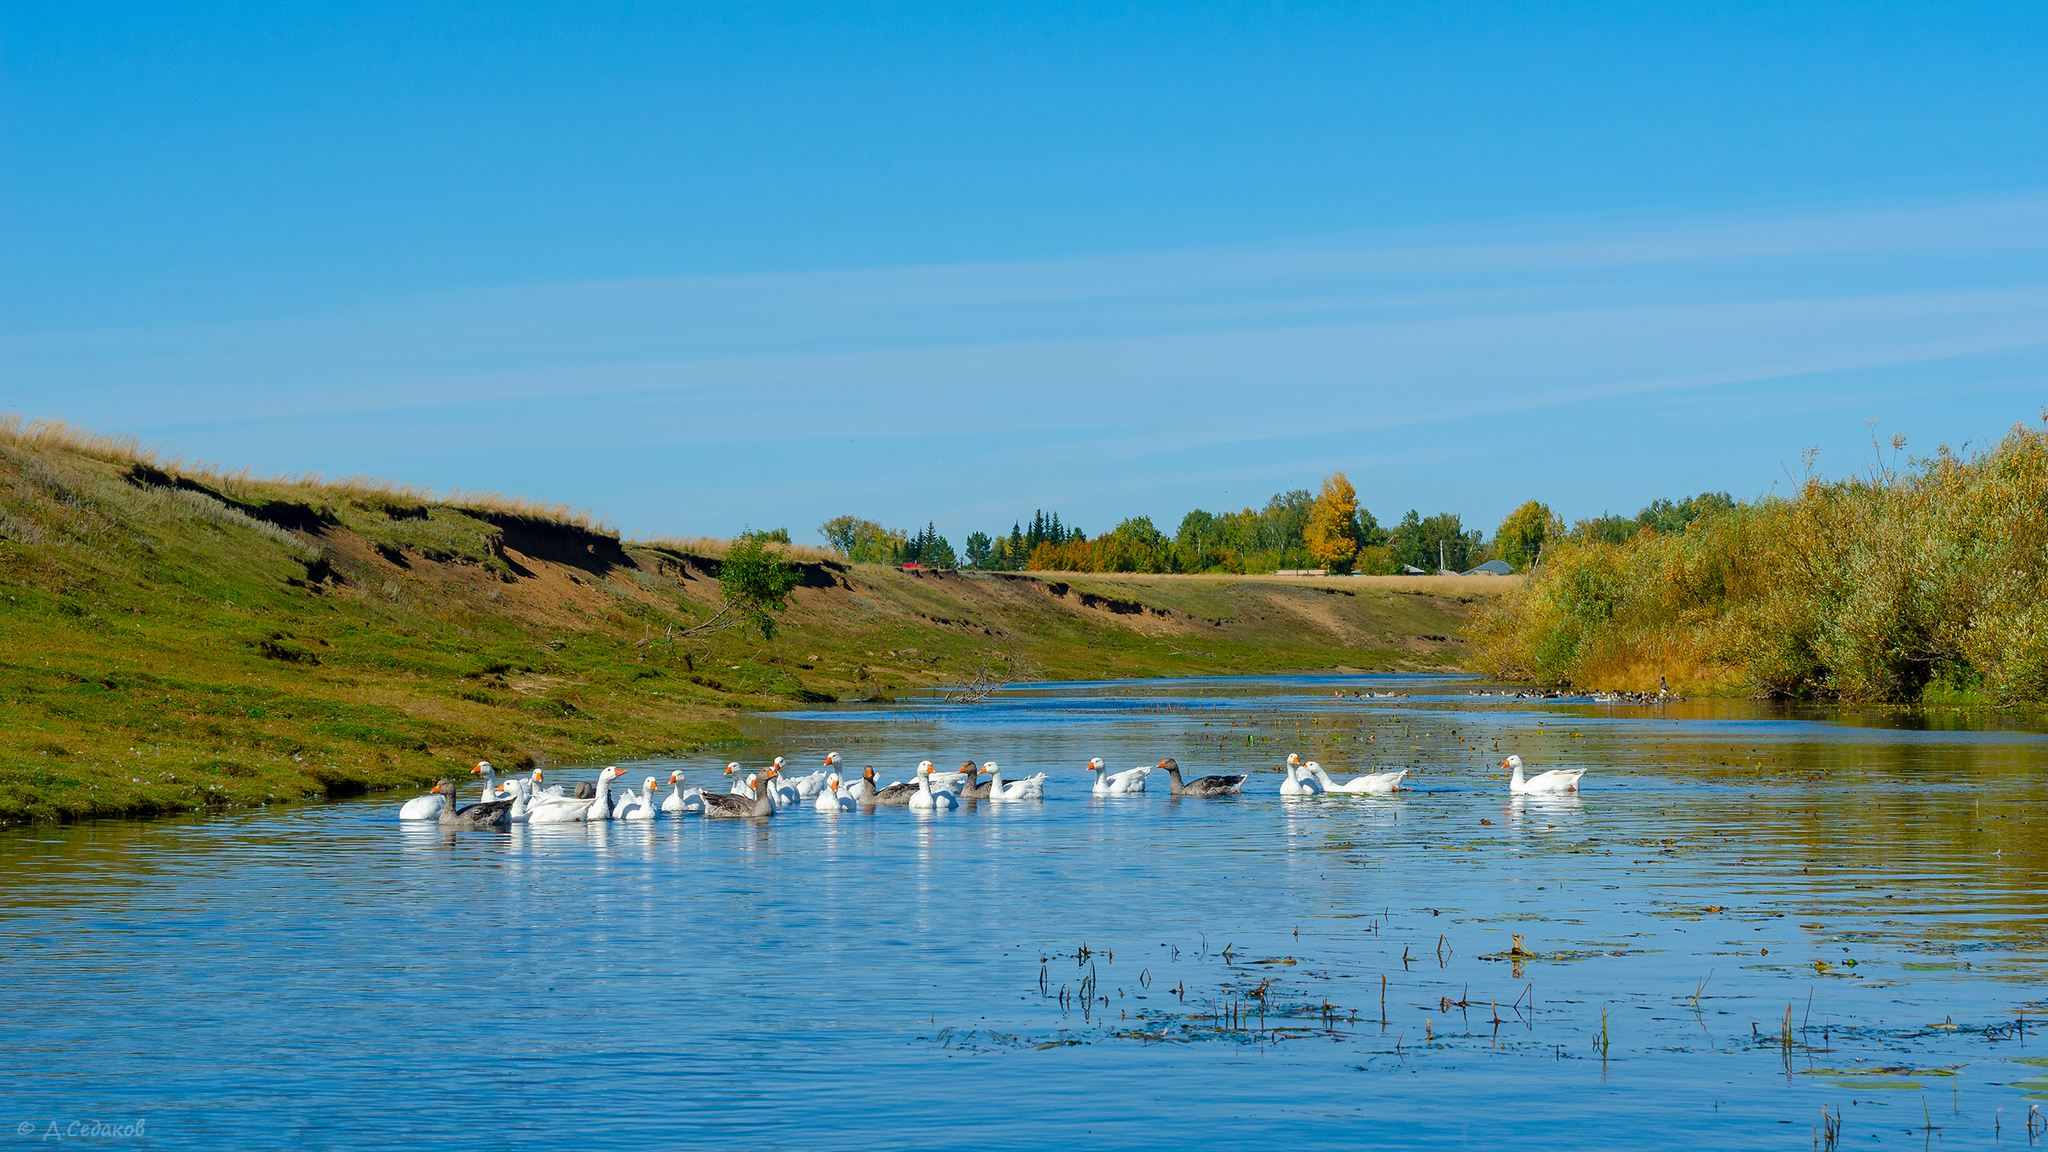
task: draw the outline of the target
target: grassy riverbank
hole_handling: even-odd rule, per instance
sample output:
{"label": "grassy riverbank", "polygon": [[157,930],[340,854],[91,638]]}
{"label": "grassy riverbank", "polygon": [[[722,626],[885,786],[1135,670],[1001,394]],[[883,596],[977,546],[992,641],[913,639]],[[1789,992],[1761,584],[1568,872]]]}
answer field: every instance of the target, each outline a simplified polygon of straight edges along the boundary
{"label": "grassy riverbank", "polygon": [[1915,705],[2005,705],[2048,701],[2048,431],[2021,426],[1990,450],[1965,458],[1945,450],[1902,471],[1878,464],[1867,475],[1836,482],[1811,479],[1791,498],[1769,498],[1695,520],[1680,533],[1644,533],[1622,544],[1562,543],[1549,548],[1530,582],[1495,603],[1476,620],[1477,665],[1496,675],[1592,688],[1655,691],[1661,676],[1685,693],[1757,694]]}
{"label": "grassy riverbank", "polygon": [[710,541],[631,542],[565,509],[488,497],[442,496],[370,483],[268,480],[172,466],[123,441],[0,425],[0,806],[0,820],[129,814],[412,787],[486,757],[504,768],[674,753],[737,740],[740,712],[817,701],[888,697],[956,682],[990,661],[1021,660],[1050,679],[1323,670],[1427,670],[1457,665],[1469,610],[1513,581],[976,574],[912,575],[796,553],[803,579],[772,643],[731,632],[702,641],[664,642],[669,630],[709,618],[717,607],[720,546]]}

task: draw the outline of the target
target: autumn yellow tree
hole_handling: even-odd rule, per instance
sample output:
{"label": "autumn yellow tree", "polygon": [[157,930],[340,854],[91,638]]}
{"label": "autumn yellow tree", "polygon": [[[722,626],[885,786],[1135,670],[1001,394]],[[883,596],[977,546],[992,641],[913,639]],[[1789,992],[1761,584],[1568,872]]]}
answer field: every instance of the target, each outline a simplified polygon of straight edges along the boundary
{"label": "autumn yellow tree", "polygon": [[1351,572],[1359,547],[1356,491],[1342,471],[1332,474],[1323,481],[1321,492],[1311,506],[1308,521],[1303,530],[1304,540],[1315,564],[1340,574]]}
{"label": "autumn yellow tree", "polygon": [[1557,515],[1542,503],[1532,500],[1517,508],[1504,519],[1495,537],[1495,549],[1500,557],[1518,568],[1525,569],[1537,559],[1546,543],[1562,536],[1563,526]]}

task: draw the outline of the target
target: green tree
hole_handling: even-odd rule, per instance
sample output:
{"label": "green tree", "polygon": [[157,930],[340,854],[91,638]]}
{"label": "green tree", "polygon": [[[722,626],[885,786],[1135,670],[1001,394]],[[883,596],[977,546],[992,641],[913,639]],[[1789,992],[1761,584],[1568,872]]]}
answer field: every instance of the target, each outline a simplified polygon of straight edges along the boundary
{"label": "green tree", "polygon": [[985,569],[989,567],[989,561],[997,544],[985,532],[975,531],[967,537],[965,547],[965,559],[968,566],[977,569]]}
{"label": "green tree", "polygon": [[1564,532],[1561,520],[1544,504],[1532,499],[1511,512],[1502,522],[1495,536],[1495,547],[1500,558],[1519,569],[1526,569],[1538,559],[1545,544],[1563,538]]}
{"label": "green tree", "polygon": [[1305,545],[1313,564],[1340,574],[1351,572],[1360,547],[1356,491],[1344,473],[1339,470],[1323,480],[1321,494],[1314,499],[1303,532]]}
{"label": "green tree", "polygon": [[1483,546],[1483,535],[1477,531],[1466,532],[1457,514],[1445,512],[1424,519],[1412,508],[1390,535],[1390,545],[1398,562],[1431,572],[1438,571],[1440,565],[1451,572],[1462,571]]}
{"label": "green tree", "polygon": [[1682,533],[1690,523],[1703,517],[1717,514],[1733,509],[1736,503],[1728,492],[1703,493],[1698,496],[1677,501],[1661,498],[1654,500],[1637,514],[1636,523],[1661,534]]}
{"label": "green tree", "polygon": [[848,515],[837,517],[820,526],[819,532],[835,550],[852,563],[890,563],[907,538],[903,532],[883,528],[879,523]]}
{"label": "green tree", "polygon": [[1578,521],[1573,528],[1572,537],[1579,542],[1588,543],[1621,544],[1637,535],[1641,527],[1634,519],[1604,512],[1600,517]]}
{"label": "green tree", "polygon": [[1171,566],[1171,543],[1147,516],[1127,519],[1098,541],[1097,563],[1099,571],[1156,573],[1169,570]]}
{"label": "green tree", "polygon": [[776,550],[769,549],[770,537],[761,533],[743,531],[721,560],[718,576],[723,602],[719,613],[693,632],[724,630],[710,627],[723,620],[732,622],[726,627],[755,628],[766,639],[772,639],[775,625],[773,614],[786,611],[788,596],[800,580],[799,571]]}

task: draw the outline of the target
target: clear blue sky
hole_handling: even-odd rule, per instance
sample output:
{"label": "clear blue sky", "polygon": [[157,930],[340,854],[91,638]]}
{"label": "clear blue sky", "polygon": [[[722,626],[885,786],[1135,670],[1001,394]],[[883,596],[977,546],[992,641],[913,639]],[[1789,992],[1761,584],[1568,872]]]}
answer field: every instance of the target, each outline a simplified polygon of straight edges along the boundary
{"label": "clear blue sky", "polygon": [[1238,508],[1344,468],[1381,520],[1448,509],[1485,528],[1530,497],[1573,519],[1709,488],[1753,496],[1784,480],[1807,445],[1836,474],[1867,458],[1868,419],[1914,446],[1987,441],[2048,405],[2048,14],[2040,4],[1576,5],[437,5],[6,6],[0,20],[0,409],[120,431],[220,464],[501,490],[592,508],[631,534],[727,534],[746,524],[810,530],[845,511],[962,538],[1046,508],[1094,532],[1141,513],[1170,531],[1188,508]]}

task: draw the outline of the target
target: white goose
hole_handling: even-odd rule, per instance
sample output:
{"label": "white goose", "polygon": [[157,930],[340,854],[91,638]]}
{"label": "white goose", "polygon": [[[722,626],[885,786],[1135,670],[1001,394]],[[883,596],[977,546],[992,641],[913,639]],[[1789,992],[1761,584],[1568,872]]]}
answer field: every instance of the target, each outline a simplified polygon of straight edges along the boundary
{"label": "white goose", "polygon": [[730,762],[725,766],[724,775],[733,779],[729,794],[742,796],[751,799],[755,796],[752,784],[752,777],[741,776],[741,765],[737,762]]}
{"label": "white goose", "polygon": [[830,774],[826,780],[825,787],[818,792],[812,804],[815,811],[829,813],[852,811],[856,808],[856,802],[853,796],[841,791],[841,778],[836,772]]}
{"label": "white goose", "polygon": [[680,815],[698,813],[702,811],[703,803],[701,796],[701,789],[692,789],[685,793],[683,786],[684,774],[679,770],[673,770],[668,782],[673,785],[673,792],[662,801],[661,809],[673,815]]}
{"label": "white goose", "polygon": [[478,803],[485,803],[508,798],[507,794],[501,791],[495,775],[495,768],[487,761],[480,761],[472,770],[472,775],[481,774],[484,778]]}
{"label": "white goose", "polygon": [[928,811],[951,810],[959,807],[960,799],[944,787],[933,787],[933,772],[929,762],[925,762],[919,768],[917,782],[919,786],[918,791],[910,796],[907,806],[911,809]]}
{"label": "white goose", "polygon": [[1009,801],[1042,800],[1044,795],[1044,784],[1048,774],[1041,772],[1028,778],[1007,782],[1003,779],[999,765],[991,760],[982,765],[982,770],[991,774],[990,787],[987,798],[992,801]]}
{"label": "white goose", "polygon": [[1145,781],[1154,769],[1150,766],[1141,766],[1115,773],[1107,772],[1104,762],[1100,757],[1092,759],[1084,770],[1098,774],[1091,789],[1093,795],[1125,795],[1141,793],[1145,790]]}
{"label": "white goose", "polygon": [[402,821],[421,821],[438,820],[445,807],[444,799],[437,790],[408,801],[401,806],[398,817]]}
{"label": "white goose", "polygon": [[1577,792],[1580,778],[1588,769],[1572,769],[1552,770],[1525,778],[1522,759],[1517,755],[1510,755],[1499,767],[1511,770],[1510,793],[1519,794]]}
{"label": "white goose", "polygon": [[1335,782],[1316,761],[1308,761],[1304,766],[1307,772],[1313,775],[1324,791],[1333,794],[1370,795],[1386,795],[1401,790],[1401,783],[1410,770],[1394,770],[1357,776],[1343,783]]}
{"label": "white goose", "polygon": [[527,823],[530,809],[531,781],[515,778],[504,783],[502,787],[507,796],[513,800],[513,806],[510,812],[510,822],[515,823]]}
{"label": "white goose", "polygon": [[655,796],[658,785],[657,777],[647,776],[638,794],[628,789],[613,810],[612,819],[642,821],[655,819],[658,809]]}
{"label": "white goose", "polygon": [[543,786],[544,775],[543,770],[537,767],[533,771],[531,776],[530,793],[531,798],[538,800],[547,798],[564,799],[568,798],[560,785],[548,786]]}
{"label": "white goose", "polygon": [[[808,802],[813,800],[824,790],[828,777],[836,767],[839,757],[837,752],[825,756],[824,767],[804,776],[786,778],[782,783],[783,787],[795,788],[800,801]],[[778,757],[776,763],[779,772],[783,768],[782,759]]]}
{"label": "white goose", "polygon": [[585,821],[608,821],[611,817],[610,781],[622,775],[623,771],[616,767],[607,767],[598,774],[593,797],[586,799],[548,799],[532,805],[528,813],[528,824],[549,824]]}
{"label": "white goose", "polygon": [[1322,791],[1319,783],[1311,777],[1305,778],[1303,765],[1297,754],[1289,753],[1284,770],[1288,778],[1279,786],[1279,793],[1283,796],[1301,797],[1318,795]]}

